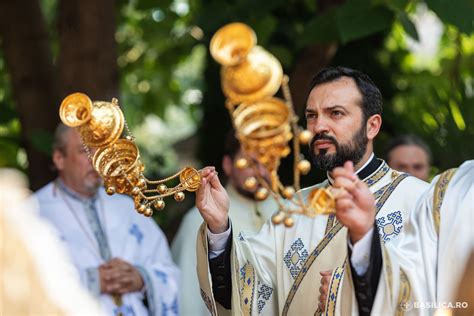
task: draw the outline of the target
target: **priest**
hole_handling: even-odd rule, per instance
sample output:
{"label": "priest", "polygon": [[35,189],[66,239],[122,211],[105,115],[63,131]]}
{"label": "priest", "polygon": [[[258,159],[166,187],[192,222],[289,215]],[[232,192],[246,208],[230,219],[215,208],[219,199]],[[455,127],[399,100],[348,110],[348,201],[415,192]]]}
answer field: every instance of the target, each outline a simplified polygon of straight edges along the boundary
{"label": "priest", "polygon": [[53,160],[58,173],[58,178],[40,189],[35,195],[39,203],[40,215],[55,227],[80,275],[82,283],[100,302],[105,313],[109,315],[178,315],[178,285],[179,271],[172,261],[167,241],[163,233],[153,220],[137,214],[134,209],[133,200],[124,195],[108,196],[103,189],[99,189],[101,182],[100,177],[94,169],[83,146],[79,132],[62,124],[57,127],[53,149]]}
{"label": "priest", "polygon": [[[370,260],[348,261],[352,267],[358,266],[358,270],[352,269],[343,282],[342,289],[345,298],[338,307],[342,315],[356,312],[364,303],[360,296],[372,296],[373,305],[367,307],[375,314],[386,313],[400,315],[404,313],[418,315],[431,315],[438,309],[456,309],[460,311],[471,307],[471,312],[463,313],[471,315],[474,302],[459,301],[456,299],[459,285],[474,247],[474,231],[472,227],[474,220],[474,161],[470,160],[461,165],[458,169],[451,169],[436,177],[411,214],[405,226],[405,232],[398,248],[394,248],[380,243],[374,238],[371,246],[359,250]],[[368,282],[378,284],[376,292],[366,292],[361,289],[361,285]],[[367,239],[371,233],[367,231]],[[470,287],[472,293],[472,283]]]}
{"label": "priest", "polygon": [[[321,308],[334,309],[338,296],[338,285],[347,269],[344,265],[346,257],[351,254],[347,251],[347,229],[336,215],[319,216],[314,219],[296,215],[294,227],[275,226],[269,221],[256,236],[236,235],[232,228],[232,220],[228,217],[229,202],[226,191],[221,185],[213,167],[206,167],[203,172],[203,183],[196,196],[196,205],[205,221],[200,230],[197,243],[198,273],[202,297],[212,315],[230,313],[236,315],[264,314],[269,315],[311,315],[321,312]],[[396,244],[409,213],[418,197],[426,189],[426,183],[406,174],[394,171],[382,160],[373,154],[373,144],[382,124],[382,97],[379,90],[368,76],[356,70],[340,67],[324,69],[316,75],[312,82],[305,112],[307,127],[314,135],[310,144],[310,153],[313,163],[317,168],[327,171],[327,178],[324,182],[302,190],[303,199],[307,199],[309,192],[316,187],[335,186],[331,170],[347,161],[353,161],[357,180],[365,183],[374,195],[373,206],[378,225],[367,227],[385,243]],[[319,287],[322,275],[326,275],[333,289],[327,306],[320,306]],[[361,231],[353,231],[355,247],[372,242]],[[354,249],[351,255],[356,255],[358,251]]]}

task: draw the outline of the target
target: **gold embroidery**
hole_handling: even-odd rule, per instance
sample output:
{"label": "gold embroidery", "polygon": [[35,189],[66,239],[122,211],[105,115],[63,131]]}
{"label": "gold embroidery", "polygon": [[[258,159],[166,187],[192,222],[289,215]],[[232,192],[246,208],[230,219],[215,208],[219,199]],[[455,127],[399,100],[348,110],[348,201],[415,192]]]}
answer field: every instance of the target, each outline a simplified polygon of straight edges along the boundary
{"label": "gold embroidery", "polygon": [[330,230],[334,225],[335,219],[335,214],[330,214],[328,217],[327,223],[325,231],[325,234],[323,235],[327,235]]}
{"label": "gold embroidery", "polygon": [[377,183],[380,180],[388,173],[390,169],[388,165],[387,165],[385,161],[381,160],[383,162],[382,163],[379,167],[373,174],[373,175],[368,178],[364,179],[363,181],[370,187]]}
{"label": "gold embroidery", "polygon": [[[313,251],[305,262],[299,273],[296,278],[288,294],[282,313],[282,315],[287,315],[291,304],[302,281],[309,270],[311,266],[319,255],[325,248],[330,242],[337,233],[341,230],[343,226],[341,223],[337,222],[324,237],[319,243]],[[407,178],[409,174],[400,174],[388,187],[376,204],[376,213],[378,213],[393,192],[403,179]],[[385,170],[385,174],[387,173],[389,169]]]}
{"label": "gold embroidery", "polygon": [[407,276],[404,270],[400,268],[400,281],[401,283],[399,291],[399,296],[397,304],[397,310],[395,314],[397,316],[403,316],[405,313],[405,311],[409,310],[410,306],[410,302],[409,302],[411,294],[411,286]]}
{"label": "gold embroidery", "polygon": [[253,267],[250,263],[246,263],[241,269],[240,273],[241,273],[240,277],[241,307],[243,315],[251,315],[252,311],[253,300],[255,284],[255,272]]}
{"label": "gold embroidery", "polygon": [[433,200],[433,218],[436,232],[439,237],[440,221],[440,212],[443,201],[443,199],[449,183],[454,174],[457,169],[456,168],[450,169],[441,174],[435,186]]}
{"label": "gold embroidery", "polygon": [[331,315],[329,316],[335,315],[337,298],[339,287],[342,280],[344,276],[344,267],[337,267],[333,272],[331,280],[331,283],[329,287],[328,299],[327,300],[326,315]]}

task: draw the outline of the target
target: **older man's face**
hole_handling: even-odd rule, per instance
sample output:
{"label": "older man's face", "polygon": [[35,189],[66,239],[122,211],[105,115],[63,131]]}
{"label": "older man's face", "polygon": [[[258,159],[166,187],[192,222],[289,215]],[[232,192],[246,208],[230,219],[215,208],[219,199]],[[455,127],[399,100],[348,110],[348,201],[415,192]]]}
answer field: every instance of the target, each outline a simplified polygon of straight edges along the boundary
{"label": "older man's face", "polygon": [[421,147],[414,145],[402,145],[396,147],[389,152],[388,157],[388,163],[391,168],[401,171],[406,172],[422,180],[427,181],[429,176],[430,168],[429,158],[427,153]]}
{"label": "older man's face", "polygon": [[63,181],[72,189],[78,193],[88,196],[94,194],[101,183],[100,177],[93,167],[87,156],[87,154],[83,146],[79,133],[75,130],[71,129],[65,134],[66,140],[66,145],[63,151],[56,151],[54,159],[55,164]]}

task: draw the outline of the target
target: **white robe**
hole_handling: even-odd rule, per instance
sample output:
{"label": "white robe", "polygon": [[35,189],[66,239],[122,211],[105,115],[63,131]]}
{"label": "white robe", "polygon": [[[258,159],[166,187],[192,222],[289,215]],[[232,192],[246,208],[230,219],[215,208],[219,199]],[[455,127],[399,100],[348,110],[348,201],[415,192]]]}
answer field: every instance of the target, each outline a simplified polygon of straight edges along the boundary
{"label": "white robe", "polygon": [[[200,225],[204,222],[197,208],[192,208],[185,216],[181,224],[177,234],[172,244],[172,252],[173,258],[181,271],[181,305],[180,311],[183,316],[200,315],[209,315],[209,312],[202,300],[196,270],[197,261],[196,256],[196,238]],[[232,218],[232,224],[233,228],[236,232],[245,231],[249,233],[255,233],[259,231],[264,222],[271,217],[277,206],[276,202],[270,198],[262,202],[256,202],[242,196],[230,185],[226,187],[229,198],[230,206],[229,214]],[[260,213],[259,217],[256,213],[256,207]]]}
{"label": "white robe", "polygon": [[[242,234],[233,236],[232,255],[232,314],[237,315],[313,315],[317,311],[320,281],[320,271],[334,270],[331,285],[333,287],[334,301],[328,302],[329,308],[335,307],[338,290],[338,285],[344,273],[343,265],[347,256],[347,229],[335,220],[335,216],[318,216],[314,219],[303,216],[296,216],[294,227],[286,228],[282,225],[274,225],[270,222],[264,225],[258,235],[248,237]],[[364,180],[376,196],[377,212],[377,223],[382,240],[388,243],[396,243],[404,222],[418,197],[426,188],[426,183],[413,177],[391,170],[384,161],[379,168]],[[224,309],[214,300],[208,262],[208,246],[204,224],[199,235],[197,246],[198,256],[198,275],[204,300],[213,315]],[[327,181],[301,191],[305,200],[312,188],[328,186]]]}
{"label": "white robe", "polygon": [[[405,231],[399,247],[383,246],[383,271],[379,283],[372,312],[375,315],[382,313],[387,314],[432,315],[437,308],[451,308],[463,302],[455,302],[455,296],[469,256],[474,248],[474,161],[472,160],[461,165],[457,170],[453,169],[447,171],[434,179],[428,191],[423,195],[405,226]],[[352,294],[342,305],[343,314],[357,311],[357,305],[353,291],[352,278],[346,278],[343,283],[343,291]]]}
{"label": "white robe", "polygon": [[[120,195],[109,196],[100,188],[97,210],[101,225],[107,238],[112,257],[119,258],[132,264],[138,269],[144,281],[146,289],[145,293],[139,292],[128,293],[122,296],[123,303],[121,311],[124,315],[178,315],[178,299],[179,271],[172,261],[166,238],[154,221],[135,212],[133,202],[128,196]],[[100,294],[100,283],[97,267],[105,262],[100,255],[98,245],[84,212],[83,206],[81,202],[59,192],[59,188],[52,182],[35,193],[40,205],[40,215],[53,224],[67,247],[73,262],[80,274],[82,283],[94,294],[98,297],[105,312],[109,315],[113,315],[119,311],[110,295]],[[148,302],[148,308],[143,304],[144,294]],[[65,197],[70,207],[63,201]]]}

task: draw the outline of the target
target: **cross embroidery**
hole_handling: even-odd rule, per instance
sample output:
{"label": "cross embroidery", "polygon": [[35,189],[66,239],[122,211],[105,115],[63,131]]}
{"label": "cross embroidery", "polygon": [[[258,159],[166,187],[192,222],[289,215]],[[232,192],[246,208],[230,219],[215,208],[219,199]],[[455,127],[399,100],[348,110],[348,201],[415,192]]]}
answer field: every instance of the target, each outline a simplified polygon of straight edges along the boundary
{"label": "cross embroidery", "polygon": [[166,284],[167,282],[167,277],[166,273],[163,272],[159,270],[154,270],[155,274],[162,282],[162,283]]}
{"label": "cross embroidery", "polygon": [[295,279],[305,262],[309,255],[307,250],[305,248],[301,238],[297,238],[293,243],[284,258],[284,262],[290,271],[291,276]]}
{"label": "cross embroidery", "polygon": [[139,243],[140,245],[143,238],[143,234],[137,225],[134,223],[129,230],[129,233],[134,236],[136,237],[138,245]]}
{"label": "cross embroidery", "polygon": [[400,211],[397,211],[390,213],[386,216],[375,219],[378,227],[379,233],[385,243],[389,242],[392,239],[399,234],[402,229],[403,225],[402,224],[403,220],[402,215]]}

